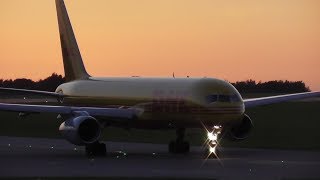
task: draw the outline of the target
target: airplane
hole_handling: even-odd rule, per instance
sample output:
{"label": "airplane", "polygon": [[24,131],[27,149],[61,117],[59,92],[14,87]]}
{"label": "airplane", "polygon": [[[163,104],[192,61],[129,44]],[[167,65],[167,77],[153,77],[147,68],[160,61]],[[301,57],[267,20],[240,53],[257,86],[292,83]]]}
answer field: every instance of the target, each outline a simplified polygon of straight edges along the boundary
{"label": "airplane", "polygon": [[207,132],[207,149],[210,154],[216,155],[221,137],[236,141],[247,138],[253,126],[253,122],[245,112],[245,108],[249,108],[288,101],[320,96],[320,92],[309,92],[249,99],[243,99],[235,87],[228,82],[214,78],[153,78],[131,77],[116,78],[112,77],[103,78],[90,76],[85,69],[65,4],[63,0],[55,0],[58,20],[62,53],[66,82],[57,87],[55,92],[5,88],[1,88],[0,91],[21,92],[43,95],[56,98],[60,105],[42,105],[20,104],[0,103],[0,111],[11,111],[25,114],[40,113],[57,113],[66,120],[60,125],[59,130],[65,139],[74,145],[85,146],[86,156],[105,156],[107,151],[106,146],[100,139],[102,131],[105,127],[111,126],[127,128],[154,129],[176,129],[176,139],[171,141],[168,146],[168,151],[175,154],[186,153],[190,151],[190,144],[184,138],[186,128],[204,128]]}

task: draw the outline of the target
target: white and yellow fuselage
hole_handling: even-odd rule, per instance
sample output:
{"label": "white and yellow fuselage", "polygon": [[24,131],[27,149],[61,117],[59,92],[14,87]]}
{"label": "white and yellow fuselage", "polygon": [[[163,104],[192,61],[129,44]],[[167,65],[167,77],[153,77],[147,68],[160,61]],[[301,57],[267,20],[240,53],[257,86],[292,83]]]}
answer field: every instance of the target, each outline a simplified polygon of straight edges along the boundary
{"label": "white and yellow fuselage", "polygon": [[56,92],[65,94],[64,103],[83,106],[91,106],[127,108],[139,108],[143,111],[132,125],[141,128],[191,127],[195,128],[201,126],[201,122],[206,125],[229,124],[233,124],[242,119],[244,112],[244,105],[241,97],[237,90],[229,83],[222,80],[210,78],[139,78],[135,77],[129,78],[97,78],[91,77],[87,80],[78,80],[63,84],[58,87]]}

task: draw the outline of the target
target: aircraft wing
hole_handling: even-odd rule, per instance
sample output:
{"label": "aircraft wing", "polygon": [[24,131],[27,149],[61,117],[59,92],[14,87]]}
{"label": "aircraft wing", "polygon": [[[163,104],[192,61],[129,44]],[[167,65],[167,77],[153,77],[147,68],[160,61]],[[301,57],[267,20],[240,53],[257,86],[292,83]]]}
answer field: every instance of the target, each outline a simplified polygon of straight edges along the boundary
{"label": "aircraft wing", "polygon": [[[119,119],[132,119],[139,114],[138,109],[132,108],[123,109],[119,108],[110,108],[88,107],[66,106],[39,105],[22,104],[0,103],[0,111],[7,111],[27,113],[48,113],[67,114],[71,114],[78,111],[84,111],[92,116],[96,116],[112,118]],[[65,95],[53,92],[33,90],[22,89],[6,88],[0,88],[0,92],[4,92],[13,93],[13,92],[26,94],[33,95],[42,95],[50,97],[54,97],[58,99],[62,99]]]}
{"label": "aircraft wing", "polygon": [[289,101],[315,97],[320,97],[320,92],[306,92],[304,93],[299,93],[282,95],[265,97],[259,98],[245,99],[244,102],[246,108],[248,108],[265,105],[277,103]]}
{"label": "aircraft wing", "polygon": [[134,119],[139,113],[138,109],[130,108],[126,109],[116,108],[106,108],[90,107],[86,107],[64,106],[60,106],[40,105],[18,104],[17,104],[0,103],[0,111],[10,111],[14,112],[31,113],[47,113],[68,114],[72,114],[75,112],[80,112],[78,111],[86,112],[91,116],[100,116],[118,119]]}

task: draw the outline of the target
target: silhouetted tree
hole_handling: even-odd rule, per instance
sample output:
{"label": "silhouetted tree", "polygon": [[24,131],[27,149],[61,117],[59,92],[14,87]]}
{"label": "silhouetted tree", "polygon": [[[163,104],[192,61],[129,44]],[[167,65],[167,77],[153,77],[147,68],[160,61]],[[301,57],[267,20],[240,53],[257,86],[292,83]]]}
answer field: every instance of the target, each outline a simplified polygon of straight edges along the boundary
{"label": "silhouetted tree", "polygon": [[28,79],[22,78],[24,79],[17,79],[12,82],[14,87],[16,88],[23,89],[32,89],[34,87],[35,83],[35,82],[29,79]]}
{"label": "silhouetted tree", "polygon": [[65,82],[65,78],[60,75],[59,75],[55,73],[54,73],[49,77],[45,79],[41,80],[39,80],[39,81],[35,83],[35,89],[46,91],[55,91],[57,87],[61,84]]}
{"label": "silhouetted tree", "polygon": [[305,83],[301,81],[275,81],[261,82],[257,83],[253,80],[246,80],[248,81],[244,81],[233,83],[233,85],[237,88],[239,92],[243,94],[250,93],[293,93],[306,92],[310,91],[309,87],[306,87]]}
{"label": "silhouetted tree", "polygon": [[60,75],[53,73],[53,74],[45,79],[37,81],[36,82],[32,80],[28,79],[5,80],[1,79],[0,82],[0,86],[3,87],[10,88],[27,89],[36,90],[51,91],[55,91],[56,88],[61,84],[65,82],[65,78]]}

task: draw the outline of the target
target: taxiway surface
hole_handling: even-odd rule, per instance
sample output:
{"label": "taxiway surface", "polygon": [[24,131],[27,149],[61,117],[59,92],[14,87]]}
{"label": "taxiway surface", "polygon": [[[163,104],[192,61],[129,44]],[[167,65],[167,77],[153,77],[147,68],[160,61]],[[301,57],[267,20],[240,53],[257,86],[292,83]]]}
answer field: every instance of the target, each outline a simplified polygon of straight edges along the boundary
{"label": "taxiway surface", "polygon": [[108,150],[108,157],[90,159],[85,157],[83,148],[72,145],[64,140],[56,139],[4,137],[0,137],[0,177],[54,177],[58,176],[69,177],[73,176],[80,177],[172,177],[202,179],[200,178],[226,179],[271,179],[294,178],[320,178],[320,152],[284,150],[247,149],[239,148],[226,148],[222,149],[222,156],[218,159],[205,159],[204,151],[202,147],[192,147],[190,153],[186,155],[175,155],[167,153],[167,145],[158,144],[136,143],[106,142]]}

